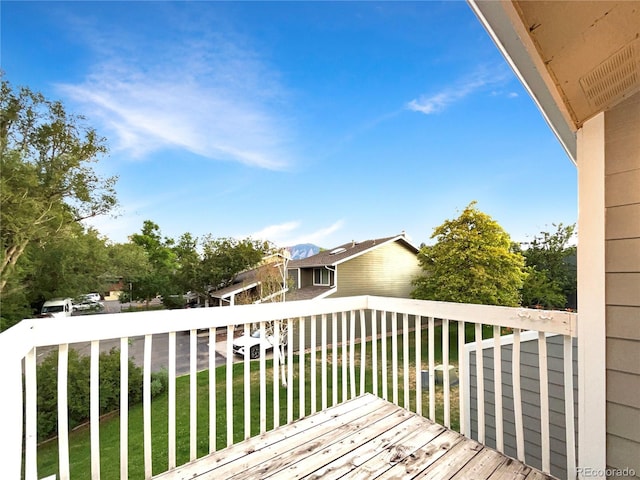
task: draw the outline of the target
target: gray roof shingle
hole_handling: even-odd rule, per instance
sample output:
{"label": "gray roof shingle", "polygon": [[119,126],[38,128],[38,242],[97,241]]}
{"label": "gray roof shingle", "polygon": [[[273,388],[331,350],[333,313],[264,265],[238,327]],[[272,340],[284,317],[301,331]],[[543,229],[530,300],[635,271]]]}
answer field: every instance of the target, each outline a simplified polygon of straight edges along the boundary
{"label": "gray roof shingle", "polygon": [[333,249],[322,251],[315,255],[302,259],[289,261],[288,269],[304,268],[336,265],[350,258],[363,253],[368,250],[384,244],[391,241],[400,241],[409,249],[417,253],[418,249],[408,242],[403,234],[395,236],[375,239],[358,242],[350,242],[339,246]]}

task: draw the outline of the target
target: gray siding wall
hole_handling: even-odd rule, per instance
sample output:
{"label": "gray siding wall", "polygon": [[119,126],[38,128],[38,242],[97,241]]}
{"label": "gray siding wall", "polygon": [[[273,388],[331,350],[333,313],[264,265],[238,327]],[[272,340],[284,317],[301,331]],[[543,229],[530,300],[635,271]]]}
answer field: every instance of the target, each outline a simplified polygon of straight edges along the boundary
{"label": "gray siding wall", "polygon": [[640,478],[640,92],[605,114],[606,163],[605,168],[605,204],[606,214],[605,237],[606,299],[606,328],[607,462],[607,467],[620,469],[629,468],[636,470],[636,478]]}
{"label": "gray siding wall", "polygon": [[[561,479],[567,477],[566,462],[565,420],[564,405],[563,342],[562,336],[547,337],[547,354],[549,387],[551,474]],[[527,464],[540,469],[542,465],[541,456],[541,432],[540,423],[541,413],[539,397],[540,385],[538,362],[538,342],[536,336],[536,340],[521,342],[521,381],[526,460]],[[503,345],[501,350],[502,366],[503,420],[505,454],[517,458],[516,446],[511,358],[512,354],[512,345]],[[483,354],[484,367],[485,429],[485,443],[489,446],[496,448],[495,409],[495,393],[493,358],[493,348],[485,348]],[[472,438],[478,439],[477,381],[475,352],[471,352],[469,362],[470,384],[470,417]],[[577,424],[577,343],[574,339],[573,365],[575,426]]]}
{"label": "gray siding wall", "polygon": [[409,298],[413,287],[411,281],[421,273],[416,254],[396,242],[392,242],[338,265],[337,270],[337,292],[331,296],[338,297],[360,295],[372,295]]}

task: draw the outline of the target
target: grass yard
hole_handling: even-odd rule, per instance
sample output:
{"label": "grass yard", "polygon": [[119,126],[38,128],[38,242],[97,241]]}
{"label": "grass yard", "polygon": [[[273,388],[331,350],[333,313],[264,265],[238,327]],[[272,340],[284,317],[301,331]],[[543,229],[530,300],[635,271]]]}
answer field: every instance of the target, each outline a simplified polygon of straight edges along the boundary
{"label": "grass yard", "polygon": [[[100,425],[101,479],[120,479],[120,420],[117,413],[102,420]],[[152,454],[154,475],[168,470],[168,395],[164,393],[152,401]],[[190,416],[189,375],[176,378],[176,453],[178,466],[189,461],[189,420]],[[143,428],[142,404],[129,407],[128,442],[129,461],[128,468],[130,479],[144,478]],[[91,469],[90,460],[90,429],[86,426],[69,433],[71,478],[89,478]],[[209,371],[204,371],[197,374],[197,414],[198,420],[197,443],[197,456],[201,457],[209,452]],[[226,381],[226,366],[216,368],[216,449],[223,449],[227,444]],[[234,443],[244,439],[244,364],[240,362],[233,365],[233,421]],[[58,447],[56,439],[38,446],[38,474],[39,478],[58,473]],[[250,386],[252,421],[252,435],[259,434],[259,361],[251,361]],[[409,386],[412,410],[415,409],[415,332],[409,332]],[[273,363],[269,359],[266,363],[267,393],[267,430],[273,429]],[[398,403],[404,405],[404,375],[402,351],[402,334],[398,334]],[[299,355],[294,355],[293,401],[293,419],[299,418]],[[459,429],[458,386],[451,388],[451,421],[453,429]],[[307,351],[305,356],[306,414],[311,413],[310,390],[309,385],[311,381],[310,355]],[[457,367],[457,325],[453,324],[450,330],[450,363]],[[441,386],[436,386],[436,420],[443,424],[444,396]],[[317,409],[321,409],[321,360],[319,350],[316,357],[316,373]],[[330,350],[327,355],[327,404],[332,405],[332,360]],[[287,390],[280,385],[280,424],[285,424],[287,417]],[[387,338],[388,376],[388,399],[392,400],[391,355],[391,338]],[[360,394],[360,344],[355,349],[356,368],[355,373],[356,394]],[[347,400],[342,398],[342,349],[338,353],[338,401]],[[422,369],[426,369],[428,358],[427,335],[424,331],[421,345]],[[365,390],[373,393],[373,377],[370,370],[365,374]],[[426,390],[422,394],[423,415],[429,416],[429,396]],[[442,363],[441,342],[435,341],[435,363]],[[369,367],[372,361],[371,342],[367,345],[366,362]],[[378,341],[378,368],[381,368],[381,342]],[[382,377],[378,372],[378,392],[381,397]],[[441,326],[435,328],[435,339],[441,338]],[[473,325],[468,325],[467,340],[471,339]],[[490,335],[490,328],[483,335]]]}

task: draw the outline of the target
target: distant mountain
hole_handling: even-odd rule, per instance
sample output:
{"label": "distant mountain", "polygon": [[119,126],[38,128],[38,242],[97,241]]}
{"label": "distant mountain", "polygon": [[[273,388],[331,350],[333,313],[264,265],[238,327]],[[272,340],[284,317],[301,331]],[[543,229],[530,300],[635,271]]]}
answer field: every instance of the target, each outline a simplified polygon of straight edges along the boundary
{"label": "distant mountain", "polygon": [[316,246],[317,245],[306,243],[308,244],[300,244],[290,247],[286,247],[291,254],[291,259],[294,260],[306,258],[316,254],[320,252],[320,247]]}

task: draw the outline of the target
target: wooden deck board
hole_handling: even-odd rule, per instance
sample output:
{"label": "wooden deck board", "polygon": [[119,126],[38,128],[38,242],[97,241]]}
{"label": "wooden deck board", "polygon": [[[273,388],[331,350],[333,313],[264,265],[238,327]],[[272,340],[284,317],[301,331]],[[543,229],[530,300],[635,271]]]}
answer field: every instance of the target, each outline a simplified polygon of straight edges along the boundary
{"label": "wooden deck board", "polygon": [[522,479],[529,478],[540,480],[553,478],[450,430],[374,396],[367,394],[219,451],[153,478],[159,480],[268,479],[272,480],[313,479],[424,479],[445,480]]}

